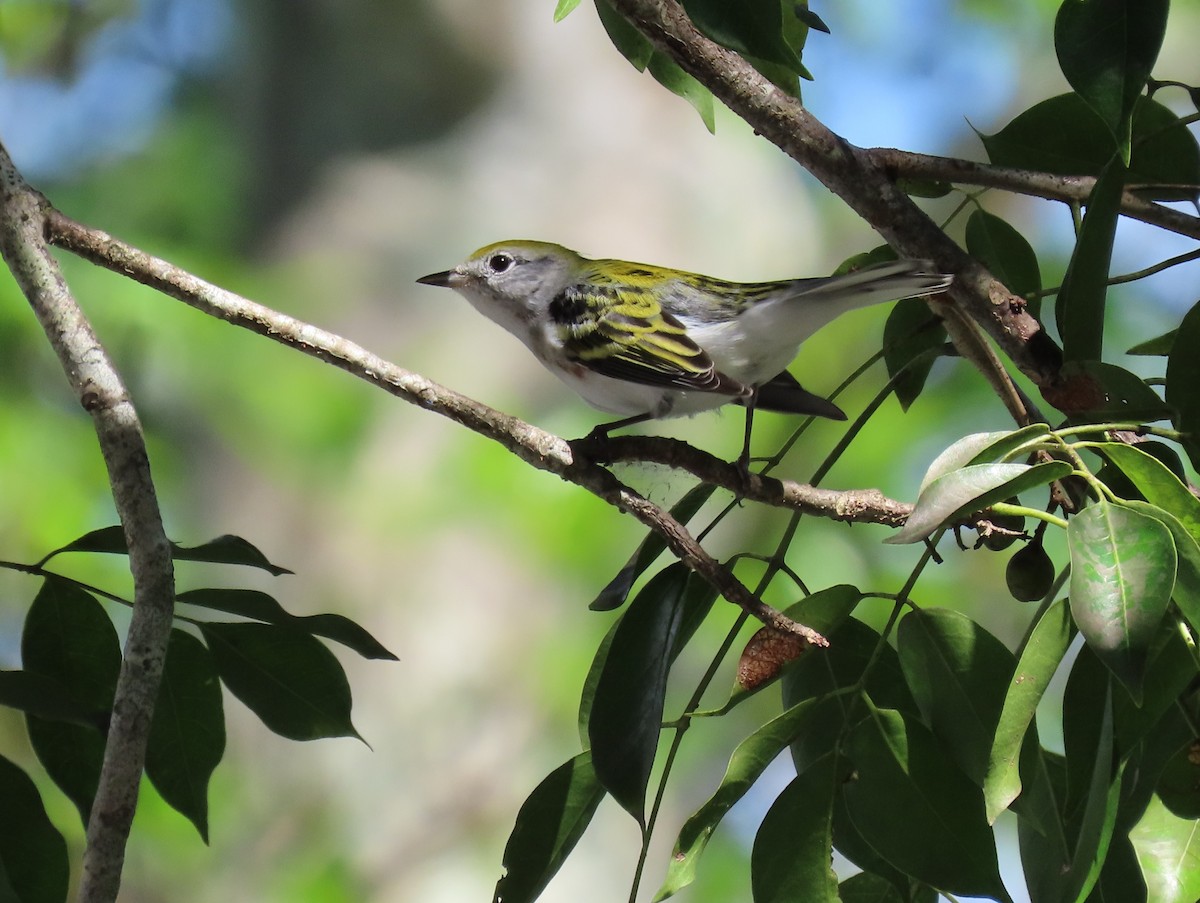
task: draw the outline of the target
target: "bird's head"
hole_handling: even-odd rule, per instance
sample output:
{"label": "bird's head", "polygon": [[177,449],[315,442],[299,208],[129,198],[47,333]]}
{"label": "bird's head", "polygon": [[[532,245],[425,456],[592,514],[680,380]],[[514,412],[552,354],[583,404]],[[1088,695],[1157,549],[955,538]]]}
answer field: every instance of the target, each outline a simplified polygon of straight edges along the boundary
{"label": "bird's head", "polygon": [[544,319],[549,304],[564,289],[576,281],[585,259],[558,244],[521,240],[512,240],[489,245],[476,251],[453,269],[421,277],[417,281],[422,284],[453,288],[468,299],[479,311],[512,331],[519,326]]}

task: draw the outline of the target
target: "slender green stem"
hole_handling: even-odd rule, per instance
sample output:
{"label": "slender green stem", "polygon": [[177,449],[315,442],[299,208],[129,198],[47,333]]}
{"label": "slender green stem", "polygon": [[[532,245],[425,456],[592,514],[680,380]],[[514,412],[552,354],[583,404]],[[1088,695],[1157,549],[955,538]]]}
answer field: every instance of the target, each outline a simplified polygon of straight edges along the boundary
{"label": "slender green stem", "polygon": [[1086,424],[1064,427],[1053,432],[1060,437],[1119,431],[1125,431],[1134,432],[1140,435],[1147,434],[1178,441],[1183,438],[1183,434],[1175,430],[1134,422],[1111,422],[1109,423]]}
{"label": "slender green stem", "polygon": [[1041,509],[1032,508],[1025,506],[1001,502],[990,505],[989,510],[998,514],[1034,518],[1059,527],[1065,529],[1068,525],[1066,520]]}

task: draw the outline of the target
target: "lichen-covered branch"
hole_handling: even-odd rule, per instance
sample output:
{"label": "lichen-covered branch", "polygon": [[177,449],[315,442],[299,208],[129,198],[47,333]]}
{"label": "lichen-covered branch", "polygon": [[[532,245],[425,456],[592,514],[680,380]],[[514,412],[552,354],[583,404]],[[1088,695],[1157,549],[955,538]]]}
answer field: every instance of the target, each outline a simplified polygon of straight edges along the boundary
{"label": "lichen-covered branch", "polygon": [[117,899],[125,847],[135,810],[152,716],[165,660],[175,596],[171,551],[161,519],[139,419],[119,375],[70,292],[45,239],[45,217],[49,207],[44,198],[25,183],[4,148],[0,149],[0,250],[55,351],[81,405],[91,415],[107,470],[115,505],[124,530],[134,584],[134,606],[116,690],[100,778],[88,825],[79,899],[88,903]]}

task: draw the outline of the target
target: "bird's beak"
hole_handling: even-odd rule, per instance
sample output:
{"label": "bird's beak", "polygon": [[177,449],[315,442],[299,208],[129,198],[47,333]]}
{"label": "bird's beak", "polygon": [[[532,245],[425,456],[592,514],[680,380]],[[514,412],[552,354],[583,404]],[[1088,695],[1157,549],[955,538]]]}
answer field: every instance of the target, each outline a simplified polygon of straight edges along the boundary
{"label": "bird's beak", "polygon": [[454,287],[458,279],[458,274],[453,270],[448,270],[427,275],[415,280],[420,284],[441,287]]}

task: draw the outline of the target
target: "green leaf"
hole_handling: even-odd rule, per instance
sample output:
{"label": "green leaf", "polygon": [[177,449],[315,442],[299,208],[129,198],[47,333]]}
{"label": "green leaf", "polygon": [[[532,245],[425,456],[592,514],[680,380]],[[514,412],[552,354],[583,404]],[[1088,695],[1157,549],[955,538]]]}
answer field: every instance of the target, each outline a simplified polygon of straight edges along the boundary
{"label": "green leaf", "polygon": [[553,15],[553,20],[556,24],[561,21],[579,6],[581,0],[558,0]]}
{"label": "green leaf", "polygon": [[1066,0],[1060,7],[1055,23],[1055,46],[1060,66],[1069,83],[1100,117],[1111,132],[1124,162],[1130,162],[1131,120],[1134,106],[1145,86],[1161,47],[1165,32],[1169,5],[1168,0]]}
{"label": "green leaf", "polygon": [[22,770],[6,758],[0,756],[0,797],[4,806],[4,817],[0,819],[0,899],[17,903],[62,903],[68,896],[69,864],[66,843],[47,816],[36,786]]}
{"label": "green leaf", "polygon": [[1121,196],[1125,184],[1126,172],[1124,165],[1115,157],[1098,178],[1089,197],[1076,245],[1061,288],[1057,296],[1055,310],[1065,361],[1101,360],[1103,339],[1108,276]]}
{"label": "green leaf", "polygon": [[1072,467],[1064,462],[1055,461],[1031,465],[1012,463],[997,463],[969,465],[938,477],[922,491],[905,525],[898,531],[885,539],[885,543],[900,544],[922,541],[940,528],[954,523],[970,514],[1034,488],[1050,483],[1071,473]]}
{"label": "green leaf", "polygon": [[[980,135],[990,160],[994,165],[1039,170],[1061,175],[1099,175],[1114,158],[1114,143],[1108,128],[1077,94],[1067,93],[1036,104],[993,135]],[[1133,115],[1133,150],[1126,184],[1148,200],[1188,200],[1196,196],[1195,186],[1200,180],[1200,143],[1173,111],[1146,97],[1138,99]]]}
{"label": "green leaf", "polygon": [[717,826],[726,814],[750,789],[766,769],[795,738],[802,736],[810,739],[816,731],[827,737],[823,755],[831,750],[837,733],[830,734],[827,728],[841,720],[834,718],[841,704],[840,699],[809,699],[789,708],[755,731],[737,746],[731,757],[723,779],[715,792],[684,824],[677,839],[666,877],[654,900],[666,899],[694,881],[699,860]]}
{"label": "green leaf", "polygon": [[[666,549],[666,540],[657,532],[649,531],[628,562],[588,607],[594,611],[605,611],[617,608],[623,605],[634,583]],[[711,497],[716,488],[714,484],[702,483],[692,488],[670,510],[672,517],[681,524],[686,525]]]}
{"label": "green leaf", "polygon": [[992,833],[985,823],[982,793],[945,755],[934,737],[916,720],[891,710],[878,710],[851,729],[847,746],[857,777],[844,785],[843,794],[851,820],[864,839],[889,862],[903,872],[946,892],[975,896],[987,896],[1012,903],[1000,879]]}
{"label": "green leaf", "polygon": [[269,624],[205,622],[199,626],[221,679],[231,692],[257,715],[270,730],[288,739],[303,740],[343,736],[360,737],[351,722],[351,694],[344,670],[329,649],[309,634],[298,630]]}
{"label": "green leaf", "polygon": [[1181,818],[1171,812],[1155,797],[1130,836],[1148,891],[1148,899],[1158,903],[1191,903],[1200,898],[1200,833],[1194,820]]}
{"label": "green leaf", "polygon": [[653,45],[631,24],[622,16],[614,10],[607,0],[595,0],[595,6],[600,20],[611,41],[621,54],[641,73],[645,70],[655,52]]}
{"label": "green leaf", "polygon": [[81,703],[57,681],[43,675],[20,670],[2,670],[0,674],[0,704],[47,720],[71,723],[103,732],[107,727],[109,712],[105,709],[91,708]]}
{"label": "green leaf", "polygon": [[989,756],[987,770],[983,785],[988,823],[993,824],[1000,813],[1010,806],[1022,791],[1022,780],[1019,769],[1020,756],[1026,735],[1033,724],[1038,705],[1067,650],[1074,633],[1067,602],[1060,599],[1049,606],[1032,629],[1019,655],[1014,673],[1006,691]]}
{"label": "green leaf", "polygon": [[1005,220],[978,208],[969,216],[965,229],[966,250],[977,259],[1015,295],[1029,299],[1029,310],[1036,318],[1040,313],[1040,300],[1037,296],[1042,287],[1040,269],[1035,252],[1023,236]]}
{"label": "green leaf", "polygon": [[840,903],[837,878],[831,867],[832,845],[832,811],[834,796],[842,782],[837,756],[828,755],[800,774],[781,792],[764,817],[755,838],[751,854],[751,884],[754,903],[790,903],[801,900],[813,903]]}
{"label": "green leaf", "polygon": [[1060,377],[1064,384],[1073,386],[1073,390],[1065,396],[1071,406],[1061,408],[1076,420],[1089,420],[1094,423],[1112,420],[1141,421],[1145,422],[1163,419],[1169,416],[1169,409],[1154,391],[1140,377],[1118,366],[1095,360],[1068,361],[1060,370]]}
{"label": "green leaf", "polygon": [[1001,642],[965,615],[949,609],[928,608],[913,612],[901,620],[897,635],[898,654],[905,678],[920,709],[925,723],[942,743],[942,747],[969,778],[982,786],[988,766],[988,759],[1008,686],[1016,663],[1013,655]]}
{"label": "green leaf", "polygon": [[1178,332],[1177,328],[1156,337],[1140,343],[1128,349],[1126,354],[1137,356],[1169,356],[1175,341]]}
{"label": "green leaf", "polygon": [[1196,739],[1192,739],[1174,753],[1167,762],[1156,784],[1156,792],[1160,800],[1172,814],[1182,819],[1200,820],[1200,762],[1197,755],[1200,751],[1200,747]]}
{"label": "green leaf", "polygon": [[893,390],[903,410],[907,411],[922,391],[937,356],[942,352],[946,339],[946,332],[939,318],[934,315],[925,301],[919,298],[906,298],[895,302],[885,324],[883,342],[885,362],[889,376],[893,381]]}
{"label": "green leaf", "polygon": [[797,78],[810,78],[800,56],[807,34],[807,24],[797,15],[798,4],[773,0],[744,0],[738,3],[729,3],[724,0],[684,0],[683,6],[698,29],[713,41],[740,54],[780,87],[793,96],[798,96]]}
{"label": "green leaf", "polygon": [[1167,402],[1174,410],[1172,420],[1176,429],[1186,434],[1183,444],[1191,460],[1193,467],[1200,468],[1200,302],[1197,302],[1185,315],[1181,323],[1167,363],[1165,397]]}
{"label": "green leaf", "polygon": [[1121,506],[1098,501],[1071,519],[1067,532],[1071,560],[1070,601],[1072,613],[1087,643],[1137,700],[1141,698],[1141,684],[1149,647],[1167,609],[1175,581],[1177,556],[1170,531],[1162,522]]}
{"label": "green leaf", "polygon": [[584,751],[557,768],[538,785],[521,806],[503,855],[504,874],[497,883],[493,899],[496,903],[525,903],[536,900],[570,853],[590,822],[604,793],[592,767],[591,753]]}
{"label": "green leaf", "polygon": [[1177,555],[1176,581],[1172,597],[1184,617],[1195,627],[1200,624],[1200,545],[1179,519],[1161,508],[1146,502],[1131,500],[1120,503],[1125,507],[1157,520],[1166,526],[1172,535]]}
{"label": "green leaf", "polygon": [[[54,681],[83,708],[98,711],[110,711],[121,664],[120,644],[111,620],[95,598],[69,581],[51,577],[46,579],[27,613],[22,639],[22,659],[26,671]],[[104,735],[92,728],[26,715],[30,743],[49,776],[78,809],[85,824],[97,789],[105,742]]]}
{"label": "green leaf", "polygon": [[287,613],[270,594],[254,590],[236,589],[202,588],[178,594],[177,601],[281,626],[292,627],[302,631],[336,641],[354,650],[367,659],[398,660],[396,656],[384,647],[369,632],[353,621],[338,614],[322,614],[307,616],[297,616]]}
{"label": "green leaf", "polygon": [[697,112],[710,133],[715,133],[715,119],[714,100],[711,91],[692,76],[686,72],[666,54],[655,51],[650,58],[647,69],[659,83],[673,93],[689,102]]}
{"label": "green leaf", "polygon": [[1186,529],[1193,538],[1200,542],[1200,502],[1170,469],[1157,458],[1136,446],[1115,442],[1110,442],[1093,448],[1123,472],[1147,501],[1173,515]]}
{"label": "green leaf", "polygon": [[839,897],[842,903],[907,903],[898,889],[881,876],[868,872],[861,872],[841,882],[838,889]]}
{"label": "green leaf", "polygon": [[967,465],[985,463],[1006,458],[1018,450],[1039,440],[1049,434],[1049,425],[1038,423],[1016,430],[1011,430],[970,434],[959,439],[937,456],[927,470],[920,485],[919,493],[924,491],[937,478]]}
{"label": "green leaf", "polygon": [[617,626],[596,685],[588,725],[588,735],[595,771],[602,785],[625,810],[644,826],[645,795],[660,733],[668,672],[687,606],[683,605],[689,572],[678,564],[668,567],[653,578],[635,598]]}
{"label": "green leaf", "polygon": [[696,109],[710,132],[715,131],[715,118],[712,94],[697,81],[681,69],[670,57],[656,50],[650,42],[631,24],[611,7],[607,0],[594,0],[598,15],[611,41],[627,60],[639,71],[649,70],[656,80],[673,93],[686,99]]}
{"label": "green leaf", "polygon": [[[816,654],[803,657],[784,672],[781,684],[784,706],[791,707],[806,699],[823,697],[841,690],[858,689],[863,682],[870,698],[877,705],[914,714],[918,714],[918,708],[907,687],[895,649],[874,629],[854,618],[849,618],[827,635],[832,645]],[[825,739],[821,732],[810,732],[798,737],[792,748],[796,768],[799,772],[825,753]],[[841,718],[835,727],[840,730]]]}
{"label": "green leaf", "polygon": [[1114,777],[1114,749],[1112,703],[1112,680],[1106,682],[1107,688],[1091,770],[1091,778],[1083,810],[1079,817],[1075,848],[1069,871],[1070,890],[1067,899],[1084,900],[1098,881],[1105,861],[1115,825],[1118,809],[1123,766],[1119,766]]}
{"label": "green leaf", "polygon": [[222,758],[225,746],[224,717],[219,677],[209,652],[199,640],[179,629],[172,629],[162,681],[152,721],[146,756],[146,774],[164,800],[193,823],[204,841],[208,843],[207,790],[211,775]]}
{"label": "green leaf", "polygon": [[[171,543],[172,558],[177,561],[193,561],[248,566],[265,570],[275,576],[294,573],[287,569],[272,563],[253,545],[240,537],[232,535],[224,535],[194,547],[186,547]],[[57,555],[67,552],[87,552],[117,554],[129,554],[122,527],[113,526],[92,531],[45,556],[38,564],[43,565]]]}

